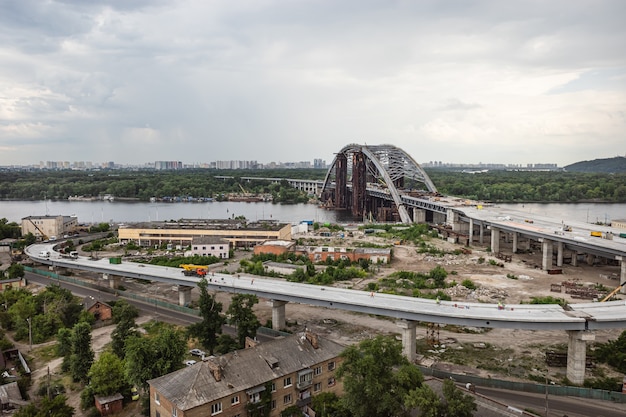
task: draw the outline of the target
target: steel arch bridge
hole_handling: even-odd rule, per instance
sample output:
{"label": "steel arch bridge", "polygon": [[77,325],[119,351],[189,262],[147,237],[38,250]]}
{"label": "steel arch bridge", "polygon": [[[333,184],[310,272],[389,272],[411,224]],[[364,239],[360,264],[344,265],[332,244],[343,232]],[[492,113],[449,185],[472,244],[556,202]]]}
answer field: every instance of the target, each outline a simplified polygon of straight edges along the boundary
{"label": "steel arch bridge", "polygon": [[[417,192],[437,193],[437,189],[426,173],[413,158],[403,150],[392,145],[368,145],[350,144],[341,149],[335,156],[324,181],[321,192],[321,198],[325,207],[339,209],[350,209],[353,216],[358,217],[376,214],[377,218],[398,217],[404,224],[412,221],[407,209],[401,198],[401,193],[407,193],[405,186],[410,185],[411,189],[408,193],[415,192],[416,183],[422,184],[428,190],[418,190]],[[383,200],[375,201],[368,193],[368,189],[385,190],[391,195],[393,202],[393,207],[385,207]]]}

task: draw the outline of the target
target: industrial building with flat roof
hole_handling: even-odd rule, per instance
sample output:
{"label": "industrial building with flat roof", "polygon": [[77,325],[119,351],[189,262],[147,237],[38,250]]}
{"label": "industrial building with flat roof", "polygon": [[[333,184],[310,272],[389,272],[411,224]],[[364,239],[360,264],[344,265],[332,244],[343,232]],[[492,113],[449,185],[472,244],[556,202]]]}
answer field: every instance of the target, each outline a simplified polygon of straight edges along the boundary
{"label": "industrial building with flat roof", "polygon": [[149,246],[167,244],[180,245],[186,247],[191,245],[194,238],[211,236],[228,240],[233,247],[252,247],[267,240],[291,240],[291,225],[286,223],[279,223],[275,221],[266,221],[249,222],[244,219],[182,219],[177,221],[169,221],[128,224],[119,226],[118,233],[120,243],[126,243],[133,242],[141,246]]}

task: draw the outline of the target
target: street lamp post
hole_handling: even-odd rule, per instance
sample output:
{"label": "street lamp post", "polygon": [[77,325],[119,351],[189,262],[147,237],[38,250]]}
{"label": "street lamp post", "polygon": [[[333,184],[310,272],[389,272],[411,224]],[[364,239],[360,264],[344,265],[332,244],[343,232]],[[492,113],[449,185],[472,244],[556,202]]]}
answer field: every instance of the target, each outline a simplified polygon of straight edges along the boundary
{"label": "street lamp post", "polygon": [[28,322],[29,330],[29,351],[32,351],[32,332],[31,319],[30,317],[25,320]]}

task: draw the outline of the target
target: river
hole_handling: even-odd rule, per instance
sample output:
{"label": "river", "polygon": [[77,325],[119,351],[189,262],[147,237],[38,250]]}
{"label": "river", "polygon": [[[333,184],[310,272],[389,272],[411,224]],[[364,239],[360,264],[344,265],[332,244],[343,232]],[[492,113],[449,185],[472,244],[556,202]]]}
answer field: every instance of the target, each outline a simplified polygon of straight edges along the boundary
{"label": "river", "polygon": [[[168,220],[177,220],[183,218],[206,219],[221,219],[242,216],[251,221],[269,219],[292,224],[307,220],[323,223],[343,223],[356,221],[345,212],[321,209],[316,204],[306,204],[284,205],[261,202],[250,203],[244,202],[163,203],[108,201],[0,201],[0,219],[5,218],[10,222],[21,223],[22,217],[48,215],[68,215],[77,216],[79,223],[93,223],[106,222],[115,223]],[[590,203],[568,204],[549,203],[545,204],[531,203],[533,204],[498,204],[501,206],[532,214],[542,215],[560,220],[592,223],[599,222],[608,222],[619,219],[626,219],[626,204],[606,204]]]}

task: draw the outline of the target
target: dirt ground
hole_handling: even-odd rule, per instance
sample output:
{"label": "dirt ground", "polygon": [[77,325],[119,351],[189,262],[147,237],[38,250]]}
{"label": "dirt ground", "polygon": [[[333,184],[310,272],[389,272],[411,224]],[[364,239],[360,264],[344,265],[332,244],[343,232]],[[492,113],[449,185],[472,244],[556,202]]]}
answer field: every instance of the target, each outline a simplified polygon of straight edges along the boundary
{"label": "dirt ground", "polygon": [[[609,288],[617,286],[617,280],[608,278],[619,272],[619,266],[591,266],[581,263],[576,267],[564,265],[560,275],[550,275],[535,266],[541,264],[541,253],[514,254],[510,263],[495,258],[483,247],[471,247],[471,253],[455,255],[450,253],[441,257],[417,253],[416,247],[409,245],[393,246],[393,261],[388,265],[382,266],[372,278],[353,280],[347,285],[356,290],[364,289],[368,284],[397,271],[428,272],[439,264],[449,272],[447,280],[459,283],[467,279],[472,280],[478,288],[472,292],[456,286],[447,290],[454,300],[513,304],[530,301],[531,297],[551,296],[565,299],[569,303],[588,301],[574,298],[565,292],[557,293],[550,291],[551,285],[567,281],[575,281],[584,285],[601,284]],[[417,329],[419,359],[424,365],[497,378],[526,380],[529,375],[540,375],[545,369],[545,351],[550,349],[561,350],[566,349],[568,338],[565,331],[528,331],[508,329],[461,329],[450,326],[429,328],[424,326]],[[348,345],[379,334],[400,335],[399,329],[392,319],[383,318],[337,310],[290,303],[286,308],[286,318],[291,331],[297,331],[306,327],[342,344]],[[37,386],[40,379],[47,374],[48,367],[53,375],[59,375],[61,360],[55,359],[48,363],[34,360],[33,387]],[[113,325],[94,330],[92,341],[94,351],[99,354],[109,342]],[[262,324],[271,318],[271,308],[265,300],[261,300],[254,310]],[[153,293],[160,297],[176,303],[177,293],[163,283]],[[239,260],[250,256],[250,252],[237,251],[236,257],[220,268],[235,271],[239,265]],[[617,337],[622,330],[596,331],[596,342],[603,342]],[[76,415],[82,415],[79,405],[79,392],[69,388],[69,403],[76,409]],[[461,246],[434,238],[432,244],[451,253]],[[564,376],[566,368],[549,368],[550,375],[556,381]],[[230,295],[217,293],[217,297],[224,305],[224,311],[228,306]],[[323,244],[349,246],[350,242],[343,241],[327,241]],[[129,409],[128,415],[137,414],[137,401]],[[152,316],[141,316],[139,323],[152,320]],[[373,241],[382,244],[390,242],[374,237]],[[589,377],[598,372],[597,368],[588,372]],[[198,296],[197,289],[192,292],[192,299]],[[491,265],[489,260],[494,260],[497,265]]]}

